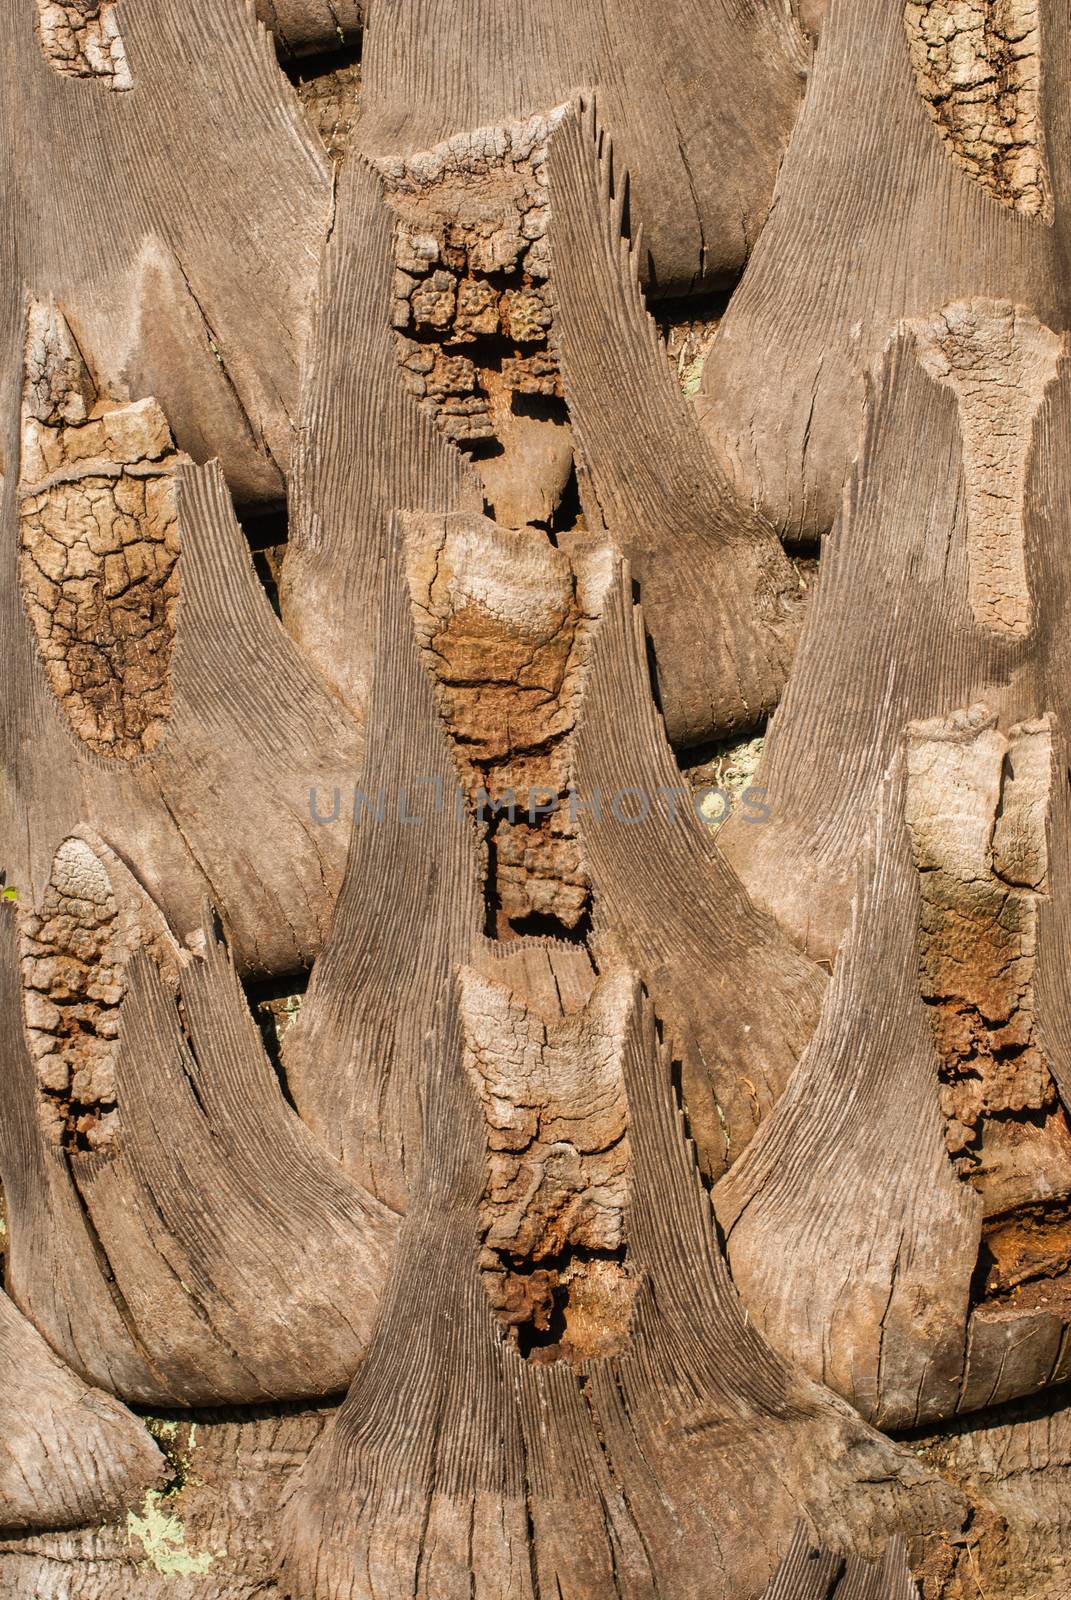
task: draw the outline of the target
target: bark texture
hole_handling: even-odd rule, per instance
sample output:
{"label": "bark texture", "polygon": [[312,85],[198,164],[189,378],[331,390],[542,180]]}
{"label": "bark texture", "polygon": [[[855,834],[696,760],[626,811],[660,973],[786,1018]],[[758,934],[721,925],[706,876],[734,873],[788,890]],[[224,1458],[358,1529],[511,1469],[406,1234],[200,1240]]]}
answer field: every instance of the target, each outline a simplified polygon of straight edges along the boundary
{"label": "bark texture", "polygon": [[1066,1500],[1071,1372],[1071,699],[1067,663],[1071,408],[1065,270],[1067,14],[1054,0],[592,0],[525,8],[482,0],[10,0],[0,116],[0,1184],[0,1592],[26,1600],[1056,1600],[1071,1582]]}

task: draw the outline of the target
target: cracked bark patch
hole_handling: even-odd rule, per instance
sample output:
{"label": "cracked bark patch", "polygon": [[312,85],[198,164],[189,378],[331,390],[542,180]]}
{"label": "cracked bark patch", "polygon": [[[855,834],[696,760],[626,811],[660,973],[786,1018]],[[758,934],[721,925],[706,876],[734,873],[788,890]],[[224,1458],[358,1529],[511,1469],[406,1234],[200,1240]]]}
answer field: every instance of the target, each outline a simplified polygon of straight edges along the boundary
{"label": "cracked bark patch", "polygon": [[447,438],[474,456],[494,519],[509,527],[549,521],[561,499],[572,465],[572,443],[558,365],[548,341],[554,313],[549,289],[547,140],[561,113],[459,135],[429,151],[382,165],[388,201],[396,214],[393,319],[402,379]]}
{"label": "cracked bark patch", "polygon": [[26,920],[23,929],[23,970],[27,1034],[35,1065],[41,1115],[50,1136],[65,1147],[98,1150],[110,1147],[118,1127],[114,1065],[120,1002],[124,993],[118,908],[106,870],[87,842],[74,836],[63,842],[54,859],[50,879],[38,912]]}
{"label": "cracked bark patch", "polygon": [[1071,1264],[1071,1201],[1065,1196],[1058,1199],[1028,1203],[985,1221],[975,1288],[977,1296],[1001,1302],[1021,1311],[1057,1306],[1066,1319],[1071,1313],[1071,1287],[1065,1279]]}
{"label": "cracked bark patch", "polygon": [[61,843],[54,856],[48,884],[38,906],[21,919],[21,959],[26,1033],[35,1069],[40,1117],[50,1139],[67,1149],[102,1151],[111,1149],[120,1126],[115,1067],[122,1004],[127,988],[125,970],[132,948],[148,948],[163,972],[177,971],[178,950],[159,912],[103,841],[84,828]]}
{"label": "cracked bark patch", "polygon": [[487,853],[485,892],[495,932],[507,938],[526,917],[553,918],[561,931],[578,929],[589,909],[590,886],[580,859],[577,824],[566,798],[571,784],[571,744],[595,622],[609,570],[597,560],[579,555],[574,560],[533,531],[510,532],[472,517],[412,518],[407,520],[407,570],[418,641],[435,685],[438,706],[449,732],[463,790],[482,825]]}
{"label": "cracked bark patch", "polygon": [[480,1268],[494,1313],[507,1338],[533,1362],[576,1361],[617,1353],[625,1346],[638,1281],[629,1273],[626,1236],[629,1184],[628,1108],[621,1061],[632,994],[631,978],[624,974],[601,979],[583,1010],[563,1017],[544,1017],[503,986],[463,968],[460,982],[466,1070],[483,1110],[487,1141],[487,1182],[480,1210]]}
{"label": "cracked bark patch", "polygon": [[907,0],[903,18],[917,89],[952,159],[1001,203],[1031,217],[1051,220],[1052,204],[1046,164],[1041,114],[1041,44],[1038,0]]}
{"label": "cracked bark patch", "polygon": [[133,82],[122,38],[116,21],[114,0],[42,0],[38,0],[38,33],[43,53],[48,64],[63,76],[90,77],[103,81],[111,90],[124,91],[132,88]]}
{"label": "cracked bark patch", "polygon": [[188,459],[176,450],[166,419],[153,399],[122,405],[101,399],[70,330],[56,308],[35,303],[30,310],[26,350],[20,473],[20,585],[47,678],[75,733],[96,752],[129,761],[150,752],[162,737],[171,705],[170,669],[179,586],[174,470]]}
{"label": "cracked bark patch", "polygon": [[1063,342],[1056,333],[1010,303],[979,300],[948,305],[934,319],[912,323],[925,369],[955,392],[959,410],[967,500],[968,599],[977,622],[995,632],[1026,636],[1033,626],[1033,607],[1026,567],[1023,520],[1026,476],[1035,419],[1046,389],[1055,377]]}
{"label": "cracked bark patch", "polygon": [[1066,1220],[1071,1183],[1071,1130],[1038,1036],[1034,993],[1038,898],[1046,892],[1046,823],[1052,756],[1049,718],[1014,726],[1005,737],[988,708],[976,706],[941,720],[912,724],[909,733],[907,818],[920,885],[920,986],[930,1014],[939,1061],[940,1095],[949,1154],[957,1173],[981,1195],[986,1222],[976,1290],[986,1299],[1016,1289],[1029,1280],[1061,1273],[1071,1264],[1071,1228]]}

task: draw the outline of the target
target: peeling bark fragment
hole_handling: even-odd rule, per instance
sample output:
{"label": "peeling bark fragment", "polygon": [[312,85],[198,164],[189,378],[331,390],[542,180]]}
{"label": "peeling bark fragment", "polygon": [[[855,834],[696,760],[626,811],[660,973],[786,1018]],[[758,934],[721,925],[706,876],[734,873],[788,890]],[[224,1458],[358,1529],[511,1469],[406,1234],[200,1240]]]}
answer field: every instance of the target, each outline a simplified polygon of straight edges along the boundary
{"label": "peeling bark fragment", "polygon": [[386,197],[397,218],[394,243],[396,270],[392,317],[403,380],[449,440],[473,452],[495,520],[512,527],[549,519],[559,502],[572,466],[572,443],[556,358],[547,346],[553,315],[548,280],[546,148],[561,111],[520,123],[461,134],[426,152],[382,162]]}
{"label": "peeling bark fragment", "polygon": [[115,15],[115,0],[51,0],[37,0],[40,42],[46,61],[60,75],[102,79],[112,90],[121,91],[132,88],[133,81]]}
{"label": "peeling bark fragment", "polygon": [[1048,1304],[1050,1295],[1059,1299],[1064,1316],[1071,1320],[1068,1285],[1053,1282],[1066,1274],[1071,1262],[1071,1202],[1066,1197],[1023,1205],[1003,1214],[988,1219],[984,1226],[975,1291],[987,1299],[1006,1298],[1015,1309],[1033,1309]]}
{"label": "peeling bark fragment", "polygon": [[954,390],[959,408],[967,498],[968,596],[976,621],[996,632],[1027,635],[1033,626],[1033,609],[1026,567],[1023,509],[1027,465],[1036,415],[1047,386],[1054,379],[1063,340],[1034,317],[1017,310],[1011,302],[973,301],[949,305],[934,319],[912,323],[924,369]]}
{"label": "peeling bark fragment", "polygon": [[1038,1033],[1035,993],[1039,898],[1047,893],[1046,821],[1052,765],[1050,718],[1012,728],[1007,738],[997,730],[996,716],[982,706],[908,727],[906,815],[920,887],[920,981],[937,1045],[946,1146],[957,1174],[981,1196],[983,1210],[982,1237],[974,1276],[963,1404],[978,1405],[1037,1386],[1030,1365],[1055,1373],[1071,1311],[1071,1129]]}
{"label": "peeling bark fragment", "polygon": [[1051,221],[1052,203],[1044,151],[1040,104],[1041,46],[1038,0],[908,0],[903,14],[909,52],[918,91],[952,159],[1004,205],[1029,216]]}
{"label": "peeling bark fragment", "polygon": [[622,1054],[635,985],[627,974],[601,980],[584,1010],[563,1017],[544,1016],[509,989],[464,968],[461,975],[461,1013],[465,1042],[463,1063],[483,1109],[487,1142],[487,1182],[480,1209],[481,1273],[494,1310],[512,1345],[538,1363],[611,1355],[624,1348],[638,1283],[628,1270],[625,1240],[629,1177],[628,1109],[622,1073]]}
{"label": "peeling bark fragment", "polygon": [[580,861],[575,817],[566,800],[571,781],[570,749],[594,627],[609,574],[607,562],[579,550],[571,557],[534,532],[508,532],[484,520],[460,514],[445,518],[407,517],[407,568],[418,642],[431,675],[468,800],[484,829],[486,850],[485,893],[491,922],[499,936],[511,937],[515,924],[529,916],[554,917],[564,930],[576,929],[589,909],[590,885]]}
{"label": "peeling bark fragment", "polygon": [[[1007,738],[997,730],[995,714],[978,705],[948,718],[910,725],[906,814],[920,886],[920,983],[930,1014],[939,1058],[946,1143],[956,1171],[981,1194],[987,1216],[1071,1190],[1071,1132],[1036,1031],[1034,987],[1038,894],[1045,888],[1045,811],[1050,779],[1051,737],[1047,720],[1013,728]],[[1025,888],[1001,874],[1019,859],[1033,883]],[[1008,790],[1009,808],[1002,812],[1003,789]]]}
{"label": "peeling bark fragment", "polygon": [[173,470],[187,459],[176,450],[164,414],[151,398],[125,406],[98,399],[93,381],[66,324],[55,308],[36,304],[30,309],[26,357],[20,473],[20,584],[49,683],[76,734],[96,752],[129,761],[154,749],[161,739],[171,705],[170,669],[179,589],[177,517]]}

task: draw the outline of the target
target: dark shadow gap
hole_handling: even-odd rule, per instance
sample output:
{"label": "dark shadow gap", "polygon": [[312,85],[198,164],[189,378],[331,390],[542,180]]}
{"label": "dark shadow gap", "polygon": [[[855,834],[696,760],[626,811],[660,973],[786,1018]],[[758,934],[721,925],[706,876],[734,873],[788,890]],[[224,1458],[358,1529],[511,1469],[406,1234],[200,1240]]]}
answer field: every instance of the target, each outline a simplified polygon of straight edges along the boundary
{"label": "dark shadow gap", "polygon": [[236,508],[236,517],[242,529],[252,556],[254,568],[276,615],[280,615],[278,588],[282,565],[288,542],[288,517],[285,503],[274,505],[253,505]]}
{"label": "dark shadow gap", "polygon": [[262,980],[244,982],[243,987],[250,1010],[261,1034],[266,1053],[277,1078],[284,1098],[293,1110],[297,1111],[288,1083],[282,1060],[282,1047],[286,1034],[300,1012],[310,977],[310,969],[302,969],[296,972]]}
{"label": "dark shadow gap", "polygon": [[740,280],[736,277],[723,288],[684,298],[649,302],[648,308],[656,323],[669,362],[687,398],[693,398],[698,393],[704,364],[715,338],[718,328],[728,309],[731,298]]}
{"label": "dark shadow gap", "polygon": [[908,1445],[925,1444],[934,1445],[956,1436],[1033,1421],[1052,1416],[1071,1405],[1071,1384],[1065,1383],[1046,1388],[1034,1395],[1010,1400],[995,1406],[972,1411],[907,1430],[890,1430],[888,1437]]}
{"label": "dark shadow gap", "polygon": [[281,67],[295,89],[310,124],[332,161],[341,162],[349,152],[360,113],[362,74],[362,40],[359,36],[328,52],[296,55],[288,51],[285,42],[276,39],[276,47]]}

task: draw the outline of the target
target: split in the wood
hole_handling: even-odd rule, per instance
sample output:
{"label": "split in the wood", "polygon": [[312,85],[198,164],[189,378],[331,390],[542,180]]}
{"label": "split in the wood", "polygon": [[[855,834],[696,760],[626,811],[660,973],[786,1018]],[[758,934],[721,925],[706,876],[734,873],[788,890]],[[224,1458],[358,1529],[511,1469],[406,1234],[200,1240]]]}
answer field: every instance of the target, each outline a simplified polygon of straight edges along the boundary
{"label": "split in the wood", "polygon": [[903,14],[909,53],[918,91],[952,159],[1001,203],[1027,216],[1052,221],[1052,195],[1045,155],[1041,109],[1043,43],[1040,22],[1041,0],[907,0]]}
{"label": "split in the wood", "polygon": [[293,1104],[282,1060],[282,1047],[289,1031],[299,1017],[309,981],[308,970],[267,980],[245,983],[244,989],[263,1041],[265,1050],[279,1081],[281,1090],[288,1103]]}
{"label": "split in the wood", "polygon": [[30,308],[27,337],[20,473],[20,578],[22,591],[49,682],[75,733],[96,752],[130,761],[153,750],[162,737],[171,705],[171,661],[179,587],[179,555],[174,471],[188,459],[176,450],[165,416],[151,398],[126,405],[101,397],[64,317],[54,306],[36,302]]}
{"label": "split in the wood", "polygon": [[676,374],[685,398],[692,399],[698,394],[704,364],[738,279],[734,279],[732,287],[719,292],[711,292],[677,301],[662,301],[652,307],[664,345],[666,356]]}
{"label": "split in the wood", "polygon": [[765,721],[760,730],[743,738],[720,740],[684,752],[678,759],[698,810],[712,828],[719,828],[736,812],[755,825],[770,820],[765,788],[755,781],[765,742]]}
{"label": "split in the wood", "polygon": [[283,564],[288,546],[288,523],[285,505],[268,508],[258,506],[235,511],[249,546],[255,571],[276,614],[280,613],[279,588]]}
{"label": "split in the wood", "polygon": [[890,1538],[880,1562],[871,1563],[858,1556],[821,1546],[810,1535],[802,1522],[797,1528],[784,1558],[759,1600],[850,1600],[918,1600],[919,1592],[908,1563],[905,1542],[899,1533]]}
{"label": "split in the wood", "polygon": [[117,21],[115,0],[36,0],[40,43],[46,60],[55,71],[65,76],[98,78],[111,89],[119,91],[132,89],[133,79]]}
{"label": "split in the wood", "polygon": [[338,163],[345,159],[353,143],[360,113],[361,75],[361,45],[344,44],[327,54],[284,58],[284,66],[308,118],[333,162]]}

